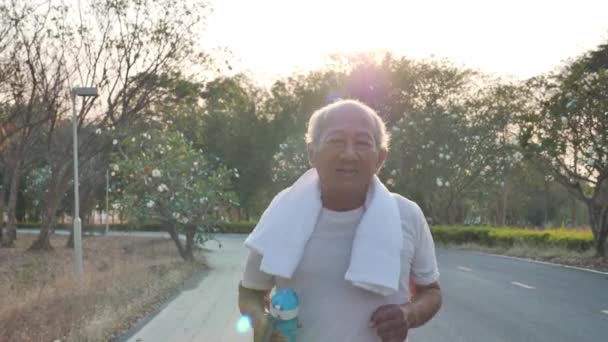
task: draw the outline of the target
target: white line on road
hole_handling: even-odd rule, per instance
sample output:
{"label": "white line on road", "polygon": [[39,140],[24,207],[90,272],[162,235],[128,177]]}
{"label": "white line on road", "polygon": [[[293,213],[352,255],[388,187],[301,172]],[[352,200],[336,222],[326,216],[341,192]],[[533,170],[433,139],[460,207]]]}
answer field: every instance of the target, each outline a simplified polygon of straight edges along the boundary
{"label": "white line on road", "polygon": [[467,267],[459,266],[458,266],[457,268],[461,270],[470,272],[473,270]]}
{"label": "white line on road", "polygon": [[518,282],[512,281],[511,284],[524,288],[529,289],[535,289],[535,287],[531,286]]}
{"label": "white line on road", "polygon": [[602,310],[601,312],[608,315],[608,310]]}

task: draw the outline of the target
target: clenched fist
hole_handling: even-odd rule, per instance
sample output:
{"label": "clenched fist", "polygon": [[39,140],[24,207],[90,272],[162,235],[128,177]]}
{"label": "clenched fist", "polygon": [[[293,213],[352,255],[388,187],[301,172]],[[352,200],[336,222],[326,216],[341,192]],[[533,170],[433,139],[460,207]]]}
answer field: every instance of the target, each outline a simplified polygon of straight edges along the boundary
{"label": "clenched fist", "polygon": [[380,306],[372,315],[370,321],[370,327],[376,328],[378,336],[382,339],[382,342],[402,342],[406,339],[410,324],[408,321],[408,315],[407,306],[402,306],[394,304]]}

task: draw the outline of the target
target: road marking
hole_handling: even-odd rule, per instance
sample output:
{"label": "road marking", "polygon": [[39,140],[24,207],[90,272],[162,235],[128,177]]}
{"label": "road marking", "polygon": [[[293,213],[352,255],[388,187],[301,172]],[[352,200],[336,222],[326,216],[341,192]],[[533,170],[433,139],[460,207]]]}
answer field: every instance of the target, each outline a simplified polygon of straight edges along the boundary
{"label": "road marking", "polygon": [[461,270],[470,272],[473,270],[471,269],[466,267],[460,266],[456,267]]}
{"label": "road marking", "polygon": [[518,282],[512,281],[511,284],[524,288],[529,289],[535,289],[535,287],[531,286]]}
{"label": "road marking", "polygon": [[601,312],[608,315],[608,310],[602,310]]}

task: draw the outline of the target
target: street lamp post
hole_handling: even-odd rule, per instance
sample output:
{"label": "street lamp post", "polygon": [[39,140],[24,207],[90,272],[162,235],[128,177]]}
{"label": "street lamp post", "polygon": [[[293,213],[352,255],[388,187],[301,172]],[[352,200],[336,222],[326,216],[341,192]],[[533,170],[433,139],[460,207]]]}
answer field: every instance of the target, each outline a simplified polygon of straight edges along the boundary
{"label": "street lamp post", "polygon": [[73,147],[74,169],[74,212],[73,223],[74,245],[75,267],[75,273],[79,278],[83,275],[82,258],[82,235],[81,220],[79,214],[79,184],[78,161],[77,115],[76,112],[76,96],[87,97],[97,96],[97,89],[93,87],[76,87],[71,90],[73,113],[72,117],[73,135]]}
{"label": "street lamp post", "polygon": [[105,209],[106,214],[105,217],[106,217],[105,228],[105,234],[106,236],[109,232],[109,169],[107,169],[106,172],[106,211]]}

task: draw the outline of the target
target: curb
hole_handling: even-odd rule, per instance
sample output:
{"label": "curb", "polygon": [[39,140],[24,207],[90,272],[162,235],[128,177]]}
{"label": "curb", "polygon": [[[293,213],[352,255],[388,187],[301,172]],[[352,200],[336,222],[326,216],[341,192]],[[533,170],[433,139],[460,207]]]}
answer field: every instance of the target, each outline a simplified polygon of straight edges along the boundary
{"label": "curb", "polygon": [[604,275],[608,275],[608,272],[605,272],[586,268],[568,265],[549,262],[530,259],[519,257],[504,255],[488,253],[476,251],[472,251],[471,253],[484,255],[489,256],[499,257],[508,259],[521,261],[540,264],[551,266],[577,270],[582,271],[598,274]]}

